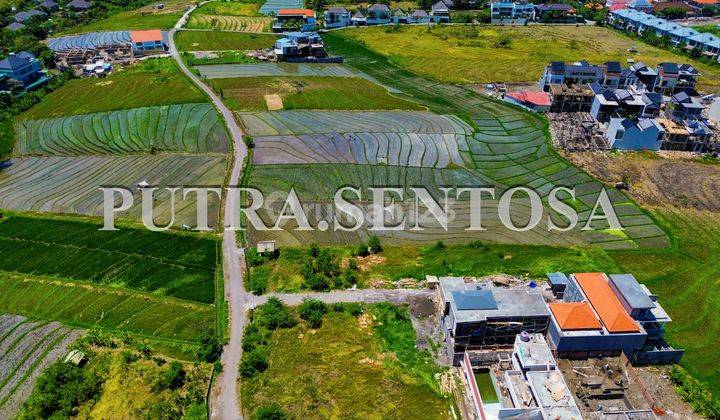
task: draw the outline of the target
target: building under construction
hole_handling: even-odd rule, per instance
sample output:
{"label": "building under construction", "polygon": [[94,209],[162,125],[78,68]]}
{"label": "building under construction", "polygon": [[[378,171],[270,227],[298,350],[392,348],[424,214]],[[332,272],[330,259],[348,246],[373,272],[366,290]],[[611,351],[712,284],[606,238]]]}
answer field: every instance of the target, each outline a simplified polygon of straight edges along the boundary
{"label": "building under construction", "polygon": [[591,88],[587,85],[571,84],[573,85],[561,84],[550,84],[550,91],[552,98],[551,112],[589,112],[591,108],[595,95]]}
{"label": "building under construction", "polygon": [[457,277],[440,277],[438,292],[439,293],[448,354],[457,366],[466,351],[471,350],[493,349],[513,345],[516,335],[524,331],[530,333],[547,333],[551,315],[539,290],[526,287],[518,288],[495,287],[492,282],[476,282]]}

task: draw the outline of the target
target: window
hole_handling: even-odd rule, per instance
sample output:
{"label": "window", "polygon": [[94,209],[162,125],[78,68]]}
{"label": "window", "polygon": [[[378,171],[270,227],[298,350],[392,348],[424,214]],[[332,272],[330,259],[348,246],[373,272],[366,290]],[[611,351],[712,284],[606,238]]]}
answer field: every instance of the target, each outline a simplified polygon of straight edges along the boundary
{"label": "window", "polygon": [[619,140],[623,138],[624,134],[624,130],[619,130],[616,132],[615,139],[615,140]]}

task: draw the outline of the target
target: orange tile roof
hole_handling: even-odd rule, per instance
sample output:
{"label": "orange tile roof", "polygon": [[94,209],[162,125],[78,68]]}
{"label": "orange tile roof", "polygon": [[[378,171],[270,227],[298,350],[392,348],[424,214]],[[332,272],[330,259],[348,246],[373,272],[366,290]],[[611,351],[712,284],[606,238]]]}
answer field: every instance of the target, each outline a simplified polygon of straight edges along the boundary
{"label": "orange tile roof", "polygon": [[554,317],[562,330],[598,330],[603,328],[589,304],[586,302],[561,302],[559,303],[550,303],[549,306]]}
{"label": "orange tile roof", "polygon": [[138,31],[130,31],[131,39],[133,43],[153,41],[163,41],[163,36],[161,30],[140,30]]}
{"label": "orange tile roof", "polygon": [[602,322],[610,333],[620,333],[639,332],[639,328],[636,321],[635,322],[625,310],[615,294],[608,284],[604,274],[600,273],[581,273],[573,275],[587,297],[590,303],[598,314]]}
{"label": "orange tile roof", "polygon": [[281,9],[278,11],[278,15],[302,15],[306,17],[315,17],[315,13],[313,10],[307,9]]}
{"label": "orange tile roof", "polygon": [[714,5],[719,3],[720,1],[720,0],[694,0],[695,3],[706,5]]}
{"label": "orange tile roof", "polygon": [[517,92],[509,92],[505,94],[520,101],[540,106],[551,106],[551,99],[549,94],[545,92],[521,91]]}

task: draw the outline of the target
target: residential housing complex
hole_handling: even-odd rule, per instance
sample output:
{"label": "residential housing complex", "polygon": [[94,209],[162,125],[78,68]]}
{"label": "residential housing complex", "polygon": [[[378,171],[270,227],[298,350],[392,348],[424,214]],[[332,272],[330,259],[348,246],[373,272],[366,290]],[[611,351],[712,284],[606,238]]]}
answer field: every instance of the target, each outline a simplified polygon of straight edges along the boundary
{"label": "residential housing complex", "polygon": [[303,32],[312,31],[317,29],[316,15],[314,11],[309,9],[280,9],[274,19],[272,27],[273,32],[299,31]]}
{"label": "residential housing complex", "polygon": [[510,2],[508,1],[498,1],[490,3],[491,17],[491,23],[512,23],[523,24],[526,22],[535,20],[536,12],[535,7],[531,2],[525,1]]}
{"label": "residential housing complex", "polygon": [[696,48],[700,50],[703,55],[716,60],[720,60],[720,37],[709,33],[702,33],[690,27],[683,26],[641,11],[628,9],[612,11],[608,17],[608,22],[614,27],[641,35],[646,31],[652,31],[658,36],[667,36],[674,45],[683,45],[687,48]]}
{"label": "residential housing complex", "polygon": [[[716,124],[708,119],[705,105],[695,90],[700,73],[693,65],[665,62],[651,68],[640,61],[625,69],[619,62],[607,62],[599,66],[583,61],[570,63],[552,62],[544,70],[539,83],[540,89],[551,94],[550,112],[586,112],[603,130],[605,141],[610,148],[626,150],[676,150],[696,152],[705,152],[720,134]],[[513,97],[523,97],[524,92],[505,93],[506,100],[517,102]],[[540,113],[547,108],[521,104]]]}
{"label": "residential housing complex", "polygon": [[338,28],[350,26],[380,25],[395,24],[416,24],[439,23],[450,23],[450,11],[453,5],[452,0],[441,0],[431,6],[430,12],[421,9],[411,10],[396,9],[393,13],[387,5],[383,4],[371,4],[366,11],[357,10],[353,15],[345,7],[333,7],[324,12],[323,17],[323,26],[327,29]]}
{"label": "residential housing complex", "polygon": [[31,88],[47,80],[45,74],[42,70],[42,64],[31,52],[24,51],[17,53],[11,53],[4,59],[0,61],[0,81],[11,79],[16,80],[21,83],[24,89]]}

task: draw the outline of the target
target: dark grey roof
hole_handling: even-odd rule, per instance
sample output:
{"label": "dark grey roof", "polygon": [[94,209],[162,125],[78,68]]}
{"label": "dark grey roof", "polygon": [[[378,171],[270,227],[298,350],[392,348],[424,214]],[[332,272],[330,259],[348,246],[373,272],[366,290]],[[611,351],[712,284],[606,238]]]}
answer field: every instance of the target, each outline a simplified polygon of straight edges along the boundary
{"label": "dark grey roof", "polygon": [[605,63],[606,68],[608,72],[617,73],[621,73],[622,69],[621,64],[617,61],[610,61]]}
{"label": "dark grey roof", "polygon": [[549,282],[553,285],[567,285],[569,281],[568,277],[563,273],[557,272],[553,273],[547,273],[546,275]]}
{"label": "dark grey roof", "polygon": [[428,13],[421,9],[417,9],[419,10],[415,10],[412,15],[413,18],[423,18],[428,17]]}
{"label": "dark grey roof", "polygon": [[688,74],[695,75],[699,75],[700,73],[698,70],[691,65],[687,64],[683,64],[679,66],[679,71]]}
{"label": "dark grey roof", "polygon": [[615,93],[610,89],[606,89],[608,90],[604,90],[601,94],[607,101],[613,101],[617,102],[619,100]]}
{"label": "dark grey roof", "polygon": [[7,29],[11,31],[16,31],[21,29],[25,27],[26,26],[22,24],[17,22],[13,22],[5,27],[5,29]]}
{"label": "dark grey roof", "polygon": [[593,82],[589,84],[589,86],[593,93],[597,94],[602,93],[608,89],[606,88],[605,88],[598,83],[600,82]]}
{"label": "dark grey roof", "polygon": [[84,0],[73,0],[66,5],[69,7],[71,7],[75,9],[87,9],[91,7],[92,3],[88,1]]}
{"label": "dark grey roof", "polygon": [[621,121],[622,128],[623,127],[627,130],[628,130],[635,127],[635,123],[632,121],[626,118]]}
{"label": "dark grey roof", "polygon": [[390,10],[388,6],[384,4],[374,4],[368,8],[368,10],[373,11],[385,11],[389,12]]}
{"label": "dark grey roof", "polygon": [[[649,297],[632,274],[611,274],[609,277],[612,284],[620,293],[624,299],[632,309],[653,309],[656,305]],[[650,119],[646,120],[641,120],[640,125],[646,128],[655,124]]]}
{"label": "dark grey roof", "polygon": [[348,10],[346,8],[342,7],[333,7],[329,9],[328,12],[332,14],[347,14],[348,12]]}
{"label": "dark grey roof", "polygon": [[406,17],[407,15],[402,9],[398,9],[394,12],[394,16],[397,17]]}
{"label": "dark grey roof", "polygon": [[45,16],[47,15],[45,12],[35,9],[28,11],[28,14],[32,16]]}
{"label": "dark grey roof", "polygon": [[683,91],[676,94],[672,96],[672,99],[677,102],[682,103],[690,102],[692,101],[690,97],[687,93]]}
{"label": "dark grey roof", "polygon": [[452,8],[454,6],[454,2],[451,0],[442,0],[445,5],[446,5],[448,9]]}
{"label": "dark grey roof", "polygon": [[57,7],[58,7],[58,5],[55,1],[51,0],[46,0],[38,6],[47,9],[53,9]]}
{"label": "dark grey roof", "polygon": [[24,67],[30,63],[35,57],[32,53],[28,52],[20,52],[18,53],[12,53],[0,62],[0,69],[7,70],[15,70]]}
{"label": "dark grey roof", "polygon": [[555,72],[564,72],[565,68],[565,63],[561,61],[552,61],[550,65],[552,71]]}
{"label": "dark grey roof", "polygon": [[679,70],[677,63],[666,62],[664,63],[660,63],[660,67],[662,68],[665,73],[676,74],[680,71]]}
{"label": "dark grey roof", "polygon": [[536,6],[539,12],[556,11],[562,11],[569,12],[572,8],[572,6],[568,4],[540,4]]}
{"label": "dark grey roof", "polygon": [[642,96],[644,102],[649,105],[650,104],[660,105],[662,102],[663,95],[659,93],[649,92],[645,92]]}
{"label": "dark grey roof", "polygon": [[431,10],[434,11],[449,11],[449,9],[446,4],[442,1],[438,1],[438,2],[432,5]]}
{"label": "dark grey roof", "polygon": [[649,128],[656,127],[656,123],[651,119],[647,118],[645,119],[640,119],[638,123],[639,127],[644,130]]}
{"label": "dark grey roof", "polygon": [[28,12],[22,11],[20,12],[19,12],[14,15],[14,19],[18,22],[21,22],[29,19],[31,16]]}
{"label": "dark grey roof", "polygon": [[351,17],[354,18],[365,18],[365,16],[359,11],[358,11]]}

